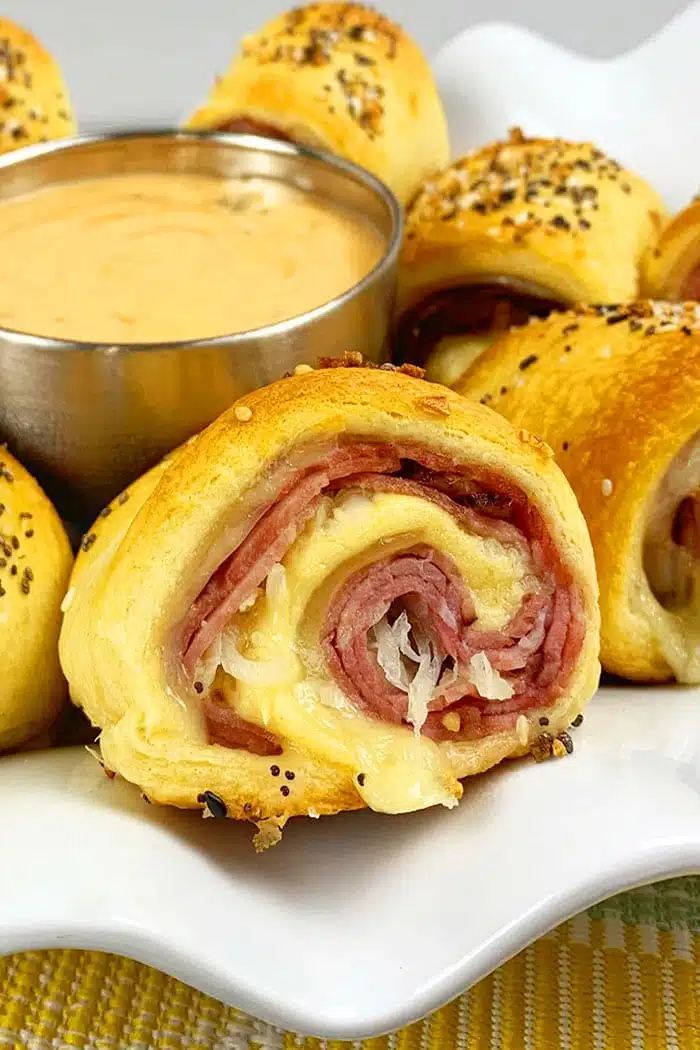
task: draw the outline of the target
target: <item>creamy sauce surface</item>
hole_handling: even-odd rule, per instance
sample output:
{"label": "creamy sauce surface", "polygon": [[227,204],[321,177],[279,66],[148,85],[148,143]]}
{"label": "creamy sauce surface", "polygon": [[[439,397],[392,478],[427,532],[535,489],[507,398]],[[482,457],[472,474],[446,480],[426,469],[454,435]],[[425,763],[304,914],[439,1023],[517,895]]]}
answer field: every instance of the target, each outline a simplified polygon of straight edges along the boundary
{"label": "creamy sauce surface", "polygon": [[359,215],[335,207],[299,189],[266,179],[226,180],[215,176],[168,173],[110,175],[62,184],[0,202],[0,326],[49,337],[98,343],[165,342],[212,337],[245,331],[287,319],[323,304],[357,284],[380,260],[385,249],[380,233]]}

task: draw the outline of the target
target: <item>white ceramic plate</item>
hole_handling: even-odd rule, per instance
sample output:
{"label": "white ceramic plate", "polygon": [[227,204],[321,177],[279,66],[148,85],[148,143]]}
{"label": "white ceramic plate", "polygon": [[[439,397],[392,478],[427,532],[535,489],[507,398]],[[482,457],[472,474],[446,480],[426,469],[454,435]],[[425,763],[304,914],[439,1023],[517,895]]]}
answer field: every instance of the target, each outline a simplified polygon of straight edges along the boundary
{"label": "white ceramic plate", "polygon": [[444,47],[434,63],[449,122],[454,155],[503,136],[506,129],[517,124],[529,135],[558,136],[582,141],[591,140],[646,178],[660,191],[671,208],[683,207],[700,188],[700,143],[693,103],[700,97],[700,64],[697,60],[697,44],[700,39],[700,3],[696,2],[639,48],[611,60],[595,60],[572,54],[520,28],[507,25],[484,25],[465,31]]}
{"label": "white ceramic plate", "polygon": [[293,1030],[335,1038],[360,1038],[408,1023],[445,1002],[564,918],[625,887],[700,869],[700,759],[697,690],[606,689],[597,697],[575,738],[575,755],[538,766],[528,759],[467,783],[462,803],[455,811],[429,811],[399,818],[363,813],[291,823],[280,845],[260,857],[252,851],[250,829],[144,804],[137,790],[107,777],[87,752],[74,749],[0,760],[0,952],[60,946],[111,950],[153,965],[259,1017]]}
{"label": "white ceramic plate", "polygon": [[[251,850],[249,828],[147,806],[134,788],[108,778],[82,749],[0,760],[0,952],[61,946],[111,950],[147,962],[263,1019],[297,1031],[335,1038],[359,1038],[394,1029],[436,1008],[563,919],[602,898],[636,884],[700,870],[700,690],[606,688],[597,696],[576,736],[574,757],[537,766],[527,760],[468,783],[459,809],[392,818],[366,813],[291,823],[280,846],[260,858]],[[498,26],[471,30],[449,45],[436,61],[457,151],[493,138],[517,122],[527,131],[592,138],[656,182],[672,205],[684,203],[700,182],[700,148],[692,103],[700,96],[696,44],[700,36],[700,6],[696,5],[640,50],[609,62],[582,61],[521,30]]]}

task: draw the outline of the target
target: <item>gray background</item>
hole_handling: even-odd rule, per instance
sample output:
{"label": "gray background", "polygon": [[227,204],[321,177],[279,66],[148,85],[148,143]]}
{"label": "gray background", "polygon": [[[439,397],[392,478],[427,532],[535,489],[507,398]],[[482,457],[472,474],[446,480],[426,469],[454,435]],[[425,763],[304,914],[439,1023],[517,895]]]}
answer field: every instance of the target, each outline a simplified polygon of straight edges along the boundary
{"label": "gray background", "polygon": [[[32,29],[60,59],[82,127],[175,122],[205,95],[214,73],[226,67],[241,35],[258,27],[266,18],[290,5],[269,0],[39,0],[4,0],[2,12]],[[524,25],[572,49],[596,57],[610,57],[635,46],[688,5],[679,0],[533,0],[378,0],[376,6],[403,24],[432,56],[457,31],[480,21],[510,21]]]}

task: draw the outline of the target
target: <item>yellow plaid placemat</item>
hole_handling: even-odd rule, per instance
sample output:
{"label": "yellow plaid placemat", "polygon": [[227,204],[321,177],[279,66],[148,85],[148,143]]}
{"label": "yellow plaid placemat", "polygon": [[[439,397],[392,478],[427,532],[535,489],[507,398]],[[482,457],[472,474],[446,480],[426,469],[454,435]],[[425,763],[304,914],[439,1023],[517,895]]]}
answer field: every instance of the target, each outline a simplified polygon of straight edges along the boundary
{"label": "yellow plaid placemat", "polygon": [[692,877],[620,895],[562,925],[446,1007],[395,1035],[350,1044],[299,1037],[255,1020],[147,967],[113,956],[90,952],[66,951],[33,952],[0,959],[0,1046],[33,1050],[285,1050],[340,1050],[351,1046],[359,1050],[627,1050],[698,1050],[700,1046],[700,877]]}

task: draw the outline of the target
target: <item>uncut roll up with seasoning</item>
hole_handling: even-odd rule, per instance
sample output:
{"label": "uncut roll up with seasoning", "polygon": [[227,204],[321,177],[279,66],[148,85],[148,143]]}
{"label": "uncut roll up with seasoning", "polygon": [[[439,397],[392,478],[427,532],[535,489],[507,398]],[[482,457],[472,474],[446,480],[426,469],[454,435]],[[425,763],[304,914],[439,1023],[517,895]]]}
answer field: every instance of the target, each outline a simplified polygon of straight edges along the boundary
{"label": "uncut roll up with seasoning", "polygon": [[674,301],[700,300],[700,194],[664,226],[657,241],[652,244],[647,252],[642,269],[642,291],[647,296]]}
{"label": "uncut roll up with seasoning", "polygon": [[278,829],[290,816],[327,814],[367,806],[390,814],[458,803],[462,779],[513,755],[565,753],[570,739],[557,740],[589,700],[598,680],[598,607],[590,541],[572,492],[545,446],[519,434],[499,416],[444,389],[386,368],[337,367],[305,372],[248,395],[185,448],[139,482],[94,525],[78,558],[61,640],[61,656],[74,698],[100,728],[104,764],[140,786],[152,801],[206,809]]}
{"label": "uncut roll up with seasoning", "polygon": [[60,70],[54,59],[32,34],[7,18],[0,18],[0,154],[25,146],[76,135],[77,129],[67,89]]}
{"label": "uncut roll up with seasoning", "polygon": [[449,151],[446,119],[428,62],[416,44],[399,27],[380,14],[359,4],[320,3],[297,8],[267,23],[259,31],[243,40],[241,50],[224,76],[218,78],[206,101],[185,124],[192,130],[243,132],[275,137],[336,153],[362,166],[383,180],[404,204],[415,194],[424,175],[448,163]]}
{"label": "uncut roll up with seasoning", "polygon": [[472,152],[427,181],[408,212],[400,267],[394,359],[427,366],[427,378],[453,385],[470,364],[501,333],[530,319],[579,303],[626,301],[638,296],[640,263],[663,219],[663,203],[651,187],[592,144],[526,138],[515,128],[508,139]]}
{"label": "uncut roll up with seasoning", "polygon": [[72,561],[70,545],[57,513],[36,482],[6,450],[0,451],[0,657],[2,661],[2,678],[0,688],[0,752],[18,747],[38,737],[55,722],[66,697],[66,686],[59,666],[58,641],[61,618],[61,602],[66,592]]}
{"label": "uncut roll up with seasoning", "polygon": [[629,306],[591,307],[535,322],[504,337],[476,362],[456,388],[462,393],[494,408],[519,427],[536,433],[551,445],[579,500],[593,539],[601,596],[603,666],[613,673],[645,682],[675,678],[684,682],[700,682],[700,325],[700,306],[646,301]]}

